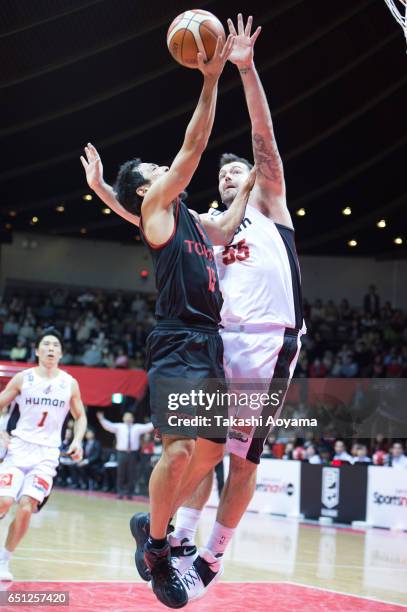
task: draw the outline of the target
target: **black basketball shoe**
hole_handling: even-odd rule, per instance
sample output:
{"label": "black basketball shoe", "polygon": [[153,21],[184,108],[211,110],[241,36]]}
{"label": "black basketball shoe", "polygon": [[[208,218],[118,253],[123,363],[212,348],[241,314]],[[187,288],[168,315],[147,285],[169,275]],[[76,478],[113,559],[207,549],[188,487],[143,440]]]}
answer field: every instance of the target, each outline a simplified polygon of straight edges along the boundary
{"label": "black basketball shoe", "polygon": [[151,579],[150,571],[146,565],[144,558],[144,548],[150,533],[150,519],[148,513],[137,513],[130,519],[130,530],[136,542],[135,563],[139,574],[142,579],[149,582]]}
{"label": "black basketball shoe", "polygon": [[171,560],[171,549],[168,543],[163,548],[155,549],[147,543],[145,547],[144,558],[151,575],[151,583],[152,589],[158,600],[166,606],[170,608],[176,609],[184,607],[188,602],[188,597],[186,589],[181,580],[180,575],[172,565]]}
{"label": "black basketball shoe", "polygon": [[[144,548],[150,533],[150,517],[148,513],[137,513],[130,519],[130,530],[136,542],[135,563],[139,574],[142,579],[149,582],[151,579],[150,571],[146,565],[144,558]],[[167,528],[167,534],[171,533],[174,529],[174,528],[170,523]]]}

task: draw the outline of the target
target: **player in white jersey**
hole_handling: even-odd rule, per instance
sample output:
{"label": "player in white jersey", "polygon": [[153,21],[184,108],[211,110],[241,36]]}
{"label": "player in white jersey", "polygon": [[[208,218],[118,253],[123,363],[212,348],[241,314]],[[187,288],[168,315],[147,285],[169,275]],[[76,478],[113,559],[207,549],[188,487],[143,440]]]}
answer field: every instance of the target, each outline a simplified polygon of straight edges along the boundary
{"label": "player in white jersey", "polygon": [[[264,422],[269,415],[277,418],[281,410],[284,396],[293,373],[300,349],[300,336],[306,330],[303,321],[300,274],[295,246],[292,220],[287,206],[283,168],[275,139],[270,111],[265,93],[253,62],[253,47],[260,28],[251,36],[252,17],[244,27],[242,15],[238,15],[237,33],[232,22],[228,20],[230,32],[236,36],[230,60],[238,67],[242,80],[251,121],[253,153],[257,171],[256,182],[250,194],[244,217],[231,243],[221,248],[215,247],[216,260],[224,302],[222,312],[225,374],[229,382],[229,392],[254,390],[267,393],[269,397],[275,392],[282,398],[275,407],[268,405],[257,411],[231,407],[234,415],[247,417],[263,415]],[[191,569],[184,573],[184,582],[190,600],[202,595],[221,573],[221,558],[255,490],[257,468],[270,427],[253,426],[231,428],[228,433],[227,449],[230,453],[230,470],[220,502],[215,525],[205,549],[201,550]],[[178,511],[175,531],[169,538],[171,545],[190,550],[201,510],[206,502],[212,486],[213,471]],[[250,171],[251,163],[234,155],[223,155],[219,175],[219,191],[223,204],[228,208],[232,203],[242,182]],[[251,389],[237,383],[251,380]],[[209,212],[215,218],[221,218],[223,213]],[[186,565],[181,561],[178,565],[180,571]]]}
{"label": "player in white jersey", "polygon": [[55,329],[51,328],[42,333],[37,340],[36,347],[38,366],[24,370],[13,377],[0,395],[0,409],[17,399],[20,415],[16,427],[12,431],[5,459],[0,465],[0,516],[4,516],[16,500],[18,505],[15,517],[9,528],[4,548],[0,549],[0,580],[13,580],[8,564],[12,554],[28,529],[32,513],[37,511],[44,501],[49,496],[59,460],[61,440],[61,430],[69,409],[75,420],[75,433],[74,438],[67,452],[76,460],[80,460],[82,456],[82,441],[88,424],[77,381],[67,373],[58,368],[59,361],[62,356],[62,338]]}

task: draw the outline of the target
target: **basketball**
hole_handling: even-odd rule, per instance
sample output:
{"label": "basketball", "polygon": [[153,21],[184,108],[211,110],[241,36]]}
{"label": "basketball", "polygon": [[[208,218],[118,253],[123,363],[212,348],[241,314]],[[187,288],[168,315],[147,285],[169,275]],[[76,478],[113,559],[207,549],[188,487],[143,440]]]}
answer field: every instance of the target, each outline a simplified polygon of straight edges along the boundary
{"label": "basketball", "polygon": [[167,45],[170,52],[174,59],[180,64],[189,68],[197,68],[197,57],[198,51],[202,53],[205,61],[209,60],[213,57],[218,37],[221,36],[223,44],[226,39],[225,32],[222,23],[211,13],[203,10],[196,9],[187,11],[175,18],[168,29],[167,38]]}

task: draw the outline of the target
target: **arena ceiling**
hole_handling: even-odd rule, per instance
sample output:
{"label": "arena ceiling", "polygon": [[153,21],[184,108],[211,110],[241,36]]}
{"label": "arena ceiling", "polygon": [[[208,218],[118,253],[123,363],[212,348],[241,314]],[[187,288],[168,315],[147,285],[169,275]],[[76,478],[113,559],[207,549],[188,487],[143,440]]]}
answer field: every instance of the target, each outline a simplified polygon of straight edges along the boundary
{"label": "arena ceiling", "polygon": [[[190,2],[171,0],[2,0],[0,7],[0,55],[2,59],[0,113],[2,160],[0,171],[1,223],[5,234],[20,230],[137,243],[134,228],[113,214],[107,215],[97,198],[87,201],[82,198],[88,191],[79,158],[83,144],[90,140],[100,149],[108,182],[114,180],[119,164],[132,156],[167,165],[177,152],[200,91],[200,73],[178,66],[167,52],[165,37],[168,25],[179,12],[192,7]],[[294,216],[299,254],[373,255],[379,258],[407,256],[406,175],[407,145],[407,61],[404,35],[382,0],[285,0],[238,2],[215,0],[199,2],[199,7],[211,11],[225,23],[227,17],[250,11],[263,30],[256,44],[255,60],[270,101],[278,142],[285,166],[289,206]],[[232,152],[251,158],[250,128],[242,89],[236,68],[228,64],[222,77],[216,121],[208,149],[189,188],[189,205],[203,212],[217,196],[217,164],[221,152]],[[350,206],[352,214],[345,216],[341,211]],[[386,228],[376,227],[379,220],[385,220]],[[394,238],[402,238],[403,244],[395,244]],[[355,240],[358,246],[350,247],[348,241]],[[305,216],[296,215],[303,207]]]}

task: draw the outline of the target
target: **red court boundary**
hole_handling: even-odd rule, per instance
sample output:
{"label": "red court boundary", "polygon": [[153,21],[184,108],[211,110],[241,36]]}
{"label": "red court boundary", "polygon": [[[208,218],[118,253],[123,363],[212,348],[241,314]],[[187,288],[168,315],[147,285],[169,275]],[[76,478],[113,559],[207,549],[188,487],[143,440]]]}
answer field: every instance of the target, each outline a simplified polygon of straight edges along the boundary
{"label": "red court boundary", "polygon": [[[387,603],[373,599],[350,595],[313,587],[281,582],[259,583],[225,582],[215,585],[202,599],[187,605],[185,609],[194,612],[216,612],[226,608],[228,612],[264,612],[269,609],[275,612],[287,612],[287,609],[317,612],[406,612],[407,607],[399,604]],[[92,610],[104,610],[112,612],[163,612],[168,609],[157,601],[154,595],[146,584],[123,582],[16,582],[12,583],[1,583],[1,590],[9,592],[18,591],[69,591],[69,607],[58,606],[59,611],[76,612],[88,612]],[[53,606],[8,606],[3,604],[2,610],[9,612],[27,612],[56,610]]]}

